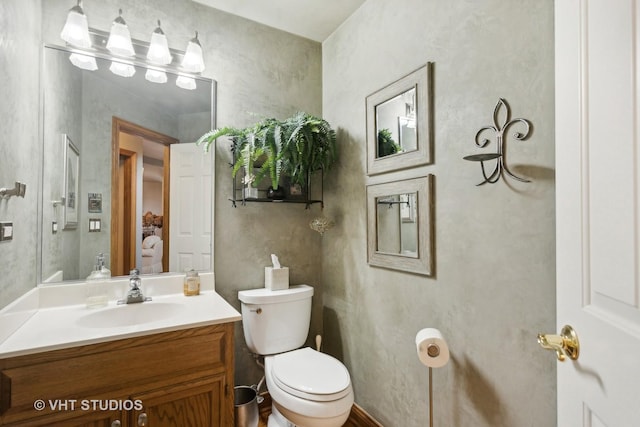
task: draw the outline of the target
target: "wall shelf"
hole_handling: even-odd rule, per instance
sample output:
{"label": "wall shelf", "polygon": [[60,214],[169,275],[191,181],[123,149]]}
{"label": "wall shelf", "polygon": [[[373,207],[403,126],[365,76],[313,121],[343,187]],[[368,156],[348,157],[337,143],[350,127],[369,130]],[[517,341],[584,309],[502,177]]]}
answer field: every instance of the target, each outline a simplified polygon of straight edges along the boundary
{"label": "wall shelf", "polygon": [[247,198],[233,199],[227,199],[232,202],[232,207],[237,207],[237,203],[244,205],[249,202],[268,203],[283,203],[306,204],[306,208],[310,208],[310,205],[319,203],[323,206],[323,200],[305,199],[291,199],[275,200],[267,198]]}
{"label": "wall shelf", "polygon": [[[232,207],[236,208],[238,203],[244,207],[248,203],[271,203],[300,204],[304,204],[306,209],[310,209],[311,205],[316,204],[320,204],[322,208],[324,207],[323,196],[324,187],[323,182],[324,179],[322,170],[319,171],[320,176],[318,185],[319,184],[320,197],[313,197],[312,192],[312,177],[310,173],[306,179],[306,193],[293,195],[285,188],[285,198],[280,200],[271,199],[266,197],[267,188],[258,187],[258,193],[262,193],[265,197],[246,197],[243,184],[241,180],[245,173],[244,168],[241,168],[232,180],[232,197],[228,199],[232,204]],[[234,153],[233,161],[230,165],[232,168],[236,159]]]}

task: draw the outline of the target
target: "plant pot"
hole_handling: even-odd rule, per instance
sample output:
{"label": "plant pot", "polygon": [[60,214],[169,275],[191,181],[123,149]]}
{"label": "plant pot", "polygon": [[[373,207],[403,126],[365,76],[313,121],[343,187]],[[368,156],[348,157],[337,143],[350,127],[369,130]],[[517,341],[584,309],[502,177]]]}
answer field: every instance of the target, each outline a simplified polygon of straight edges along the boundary
{"label": "plant pot", "polygon": [[272,186],[270,186],[267,191],[267,198],[274,200],[283,200],[285,197],[285,192],[283,187],[279,186],[275,189],[274,190]]}
{"label": "plant pot", "polygon": [[244,189],[244,197],[247,198],[252,198],[256,199],[259,197],[258,188],[257,188],[250,186],[245,186]]}

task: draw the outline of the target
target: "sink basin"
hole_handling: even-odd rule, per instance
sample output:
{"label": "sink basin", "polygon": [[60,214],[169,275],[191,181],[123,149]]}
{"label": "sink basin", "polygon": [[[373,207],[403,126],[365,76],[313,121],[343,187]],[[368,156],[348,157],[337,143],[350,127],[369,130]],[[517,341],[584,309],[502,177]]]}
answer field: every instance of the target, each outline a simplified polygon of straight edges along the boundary
{"label": "sink basin", "polygon": [[164,302],[150,302],[122,305],[106,308],[91,312],[78,318],[76,322],[79,326],[91,328],[108,328],[128,326],[143,324],[171,318],[186,312],[186,307],[184,304]]}

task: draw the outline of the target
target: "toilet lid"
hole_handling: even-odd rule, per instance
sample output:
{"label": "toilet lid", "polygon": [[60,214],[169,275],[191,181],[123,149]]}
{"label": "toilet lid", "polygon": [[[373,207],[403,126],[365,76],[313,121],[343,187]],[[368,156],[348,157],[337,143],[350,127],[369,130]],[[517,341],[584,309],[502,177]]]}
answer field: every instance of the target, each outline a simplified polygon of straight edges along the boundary
{"label": "toilet lid", "polygon": [[350,376],[345,366],[335,358],[307,347],[275,356],[273,360],[272,375],[277,385],[282,389],[298,397],[315,400],[337,400],[350,392]]}

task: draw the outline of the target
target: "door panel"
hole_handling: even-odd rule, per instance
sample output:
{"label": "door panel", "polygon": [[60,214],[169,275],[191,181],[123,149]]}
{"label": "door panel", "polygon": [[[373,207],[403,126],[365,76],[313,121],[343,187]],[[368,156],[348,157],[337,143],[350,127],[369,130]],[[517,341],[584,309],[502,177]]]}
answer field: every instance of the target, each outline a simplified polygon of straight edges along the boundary
{"label": "door panel", "polygon": [[640,425],[640,400],[635,379],[640,378],[640,289],[638,278],[640,235],[638,121],[638,41],[640,37],[638,26],[638,3],[634,0],[564,0],[555,2],[556,34],[556,156],[557,316],[558,328],[570,323],[577,332],[581,346],[579,359],[558,364],[558,426],[602,426],[619,427]]}
{"label": "door panel", "polygon": [[198,270],[212,270],[213,249],[212,245],[213,225],[213,205],[214,201],[213,152],[206,153],[199,147],[192,143],[171,145],[170,187],[171,199],[171,225],[170,230],[172,243],[169,263],[170,271],[184,271],[191,268]]}

